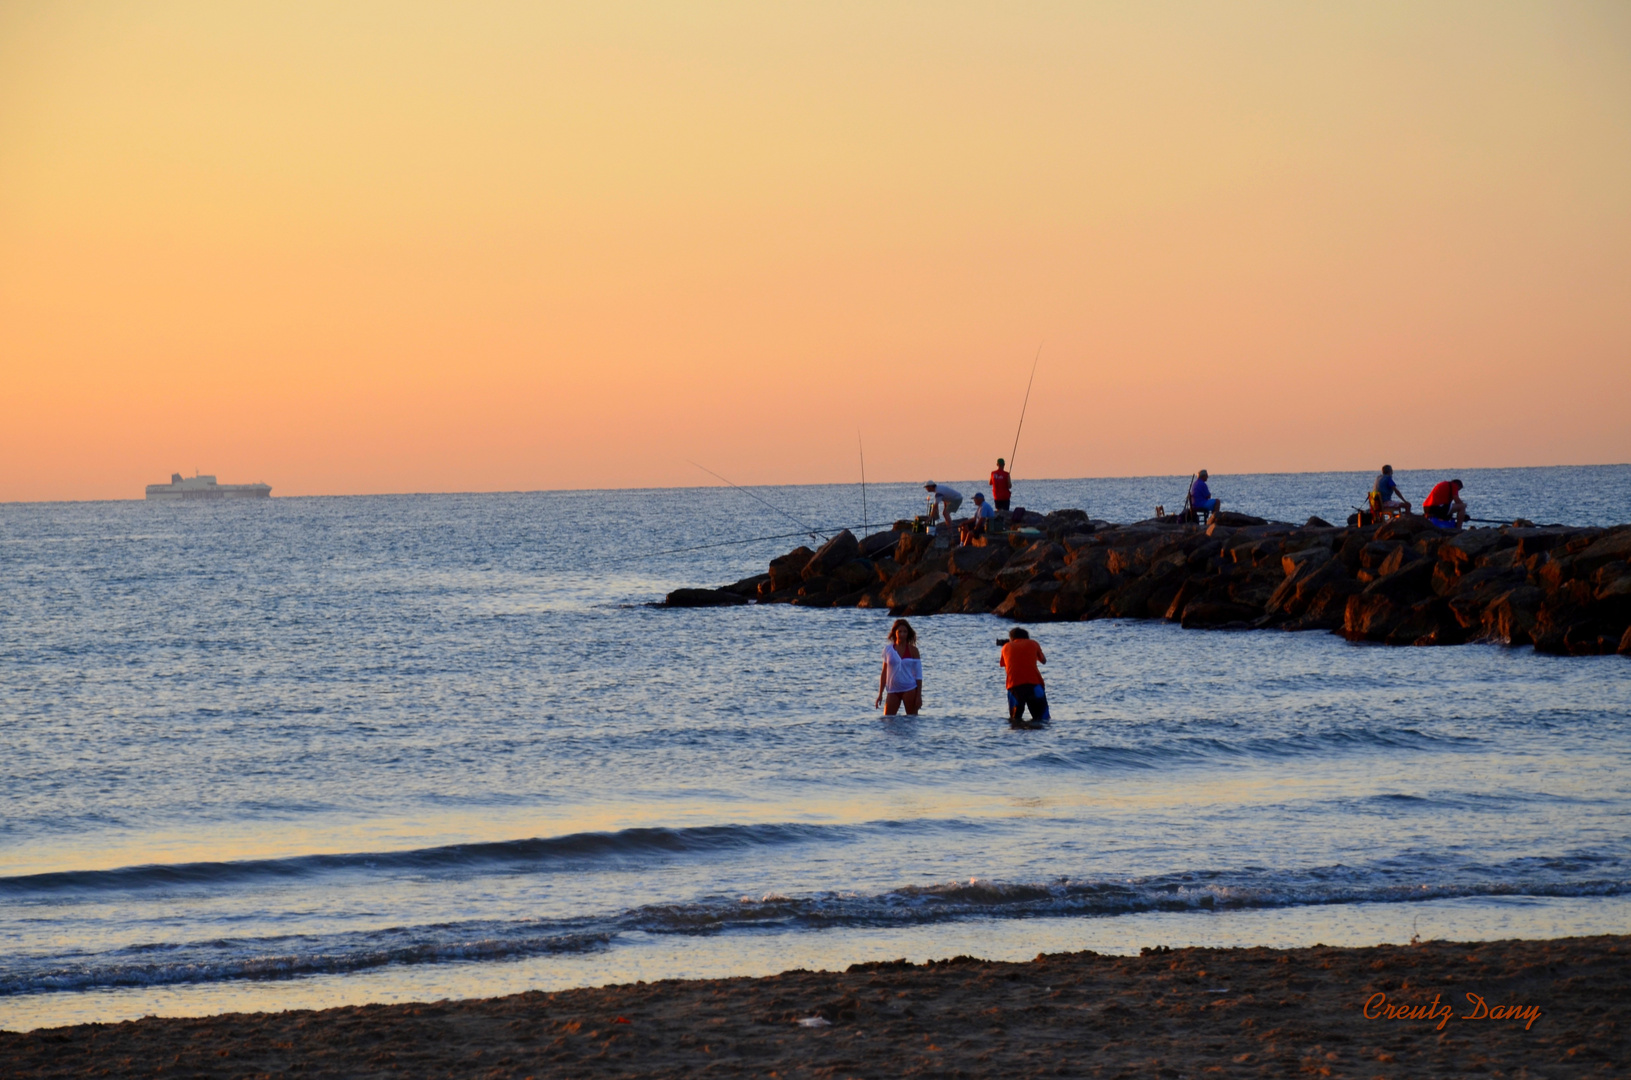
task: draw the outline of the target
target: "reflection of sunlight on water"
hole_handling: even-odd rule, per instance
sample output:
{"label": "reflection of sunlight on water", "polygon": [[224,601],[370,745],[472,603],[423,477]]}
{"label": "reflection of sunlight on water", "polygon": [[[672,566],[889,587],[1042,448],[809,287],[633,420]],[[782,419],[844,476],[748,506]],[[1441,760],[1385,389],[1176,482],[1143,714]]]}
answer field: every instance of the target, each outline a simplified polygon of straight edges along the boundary
{"label": "reflection of sunlight on water", "polygon": [[[1207,879],[1218,894],[1331,874],[1372,892],[1515,877],[1558,888],[1631,880],[1624,777],[1631,768],[1631,666],[1616,658],[1548,658],[1501,648],[1387,650],[1320,635],[1197,633],[1162,624],[1097,622],[1040,626],[1055,724],[1044,732],[1009,731],[988,615],[919,620],[926,675],[925,714],[886,722],[871,708],[887,612],[758,606],[696,612],[643,606],[677,585],[719,585],[752,573],[797,541],[645,557],[644,553],[767,531],[761,509],[733,491],[274,501],[260,513],[160,515],[142,504],[0,509],[9,544],[0,582],[16,616],[0,623],[0,689],[10,753],[0,763],[9,812],[0,833],[0,874],[404,851],[593,833],[731,826],[717,843],[604,845],[603,853],[291,874],[272,882],[64,895],[0,907],[0,979],[16,957],[221,940],[257,943],[308,933],[318,954],[357,929],[471,929],[740,896],[877,895],[974,877],[1017,885],[1169,874]],[[758,928],[676,941],[626,934],[604,952],[506,962],[405,965],[335,977],[80,995],[85,1008],[176,1008],[426,996],[698,971],[743,972],[888,955],[1083,947],[1167,926],[1329,940],[1391,905],[1349,902],[1288,912],[1019,919],[771,935]],[[1411,903],[1522,937],[1589,922],[1621,901],[1553,898],[1526,910],[1508,901]],[[1166,480],[1033,483],[1030,502],[1139,508]],[[1353,476],[1253,479],[1293,508],[1321,502]],[[793,513],[839,520],[852,492],[834,487],[776,491]],[[1631,471],[1581,474],[1631,503]],[[913,485],[882,486],[874,498],[915,511],[918,492]],[[67,1005],[0,996],[0,1017]],[[186,520],[159,542],[134,538]]]}

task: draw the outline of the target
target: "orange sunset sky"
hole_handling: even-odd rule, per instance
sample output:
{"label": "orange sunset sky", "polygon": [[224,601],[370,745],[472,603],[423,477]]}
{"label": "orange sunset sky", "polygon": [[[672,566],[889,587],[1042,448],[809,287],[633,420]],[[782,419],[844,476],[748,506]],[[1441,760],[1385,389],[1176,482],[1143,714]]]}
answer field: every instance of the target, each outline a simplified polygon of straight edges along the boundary
{"label": "orange sunset sky", "polygon": [[1010,446],[1033,354],[1045,342],[1018,463],[1022,477],[1261,471],[1598,463],[1631,461],[1631,4],[1497,3],[781,3],[41,2],[10,0],[0,18],[0,500],[132,498],[176,470],[272,484],[277,495],[710,484],[690,458],[743,483],[854,481],[859,430],[871,480],[975,477]]}

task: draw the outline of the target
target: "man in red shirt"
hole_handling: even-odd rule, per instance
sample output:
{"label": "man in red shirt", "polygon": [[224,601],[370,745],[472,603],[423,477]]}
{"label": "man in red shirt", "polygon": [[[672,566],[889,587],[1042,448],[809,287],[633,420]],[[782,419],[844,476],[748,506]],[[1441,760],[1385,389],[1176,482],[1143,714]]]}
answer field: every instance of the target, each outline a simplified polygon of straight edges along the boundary
{"label": "man in red shirt", "polygon": [[[1010,714],[1010,725],[1016,727],[1033,726],[1050,719],[1044,684],[1038,665],[1047,662],[1038,643],[1030,639],[1028,632],[1024,628],[1014,627],[1009,632],[1009,641],[1002,646],[999,662],[1006,670],[1006,683]],[[1032,720],[1028,726],[1022,718],[1028,705]]]}
{"label": "man in red shirt", "polygon": [[1011,476],[1005,469],[1005,459],[998,458],[996,463],[997,467],[990,475],[990,483],[994,503],[997,510],[1002,511],[1008,511],[1010,507],[1011,491]]}
{"label": "man in red shirt", "polygon": [[1458,478],[1447,481],[1442,481],[1435,485],[1425,499],[1422,506],[1422,513],[1431,520],[1444,524],[1453,523],[1458,528],[1468,520],[1468,511],[1459,494],[1465,485]]}

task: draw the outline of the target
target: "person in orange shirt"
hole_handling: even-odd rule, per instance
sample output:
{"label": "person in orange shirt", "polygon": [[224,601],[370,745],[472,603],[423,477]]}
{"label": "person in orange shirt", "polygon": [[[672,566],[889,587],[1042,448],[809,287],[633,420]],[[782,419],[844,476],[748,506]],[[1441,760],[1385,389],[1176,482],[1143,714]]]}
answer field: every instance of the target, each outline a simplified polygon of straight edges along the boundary
{"label": "person in orange shirt", "polygon": [[[999,662],[1006,670],[1006,683],[1011,727],[1034,726],[1050,719],[1044,684],[1038,665],[1047,662],[1039,644],[1032,640],[1025,628],[1015,627],[1009,631],[1009,641],[1002,646]],[[1027,706],[1032,717],[1029,725],[1023,718]]]}
{"label": "person in orange shirt", "polygon": [[990,484],[996,510],[1005,512],[1010,509],[1011,489],[1011,474],[1006,470],[1004,459],[998,458],[996,464],[996,468],[990,475]]}

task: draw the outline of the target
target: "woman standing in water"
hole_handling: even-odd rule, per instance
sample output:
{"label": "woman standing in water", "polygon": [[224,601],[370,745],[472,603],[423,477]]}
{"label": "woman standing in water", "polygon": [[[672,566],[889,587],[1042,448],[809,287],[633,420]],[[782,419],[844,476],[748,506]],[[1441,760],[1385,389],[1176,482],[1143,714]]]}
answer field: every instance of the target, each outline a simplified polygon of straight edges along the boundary
{"label": "woman standing in water", "polygon": [[922,704],[922,672],[920,655],[917,649],[915,632],[905,619],[897,619],[892,626],[883,653],[883,665],[880,675],[879,689],[875,707],[884,705],[886,714],[893,717],[904,704],[906,715],[917,716]]}

